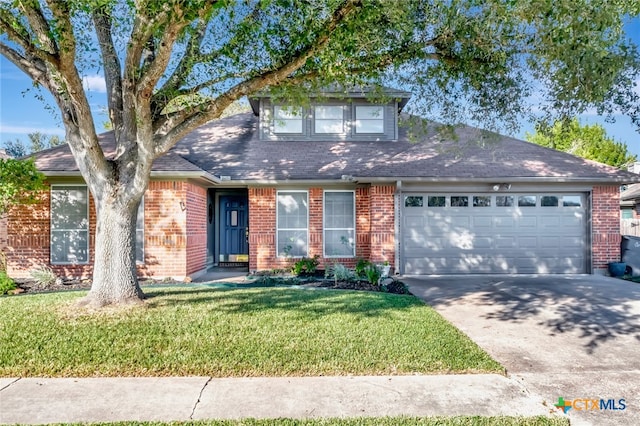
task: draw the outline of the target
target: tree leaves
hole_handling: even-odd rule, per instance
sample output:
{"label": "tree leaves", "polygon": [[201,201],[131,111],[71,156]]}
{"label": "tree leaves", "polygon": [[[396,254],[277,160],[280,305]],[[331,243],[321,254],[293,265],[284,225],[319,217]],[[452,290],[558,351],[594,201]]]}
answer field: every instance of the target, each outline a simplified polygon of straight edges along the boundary
{"label": "tree leaves", "polygon": [[26,204],[38,201],[38,192],[45,189],[44,181],[45,177],[36,168],[32,159],[27,160],[7,159],[0,159],[0,215],[4,214],[12,206],[18,204]]}
{"label": "tree leaves", "polygon": [[636,160],[636,156],[629,153],[626,144],[615,140],[607,136],[605,129],[600,125],[581,125],[576,118],[568,122],[557,121],[551,127],[543,123],[538,125],[534,134],[526,134],[526,139],[539,145],[570,153],[581,157],[620,168],[625,167]]}

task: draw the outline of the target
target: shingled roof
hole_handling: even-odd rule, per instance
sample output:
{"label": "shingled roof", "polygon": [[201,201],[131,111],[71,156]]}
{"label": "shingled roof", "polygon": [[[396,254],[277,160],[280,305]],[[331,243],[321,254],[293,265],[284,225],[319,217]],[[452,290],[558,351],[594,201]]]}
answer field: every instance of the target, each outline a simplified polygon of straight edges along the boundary
{"label": "shingled roof", "polygon": [[[154,162],[153,170],[156,174],[171,173],[201,173],[218,177],[227,175],[234,181],[257,182],[274,182],[304,180],[339,180],[344,174],[362,182],[369,180],[479,181],[588,182],[630,183],[640,182],[639,175],[516,139],[486,132],[467,126],[456,127],[456,138],[445,137],[433,127],[422,137],[415,141],[409,137],[407,127],[401,128],[398,141],[338,141],[317,142],[305,141],[275,141],[259,140],[258,119],[251,112],[213,121],[197,129],[182,140],[167,154]],[[77,174],[78,170],[68,148],[65,144],[36,154],[36,166],[46,174]],[[114,151],[113,133],[109,132],[100,137],[105,153]]]}

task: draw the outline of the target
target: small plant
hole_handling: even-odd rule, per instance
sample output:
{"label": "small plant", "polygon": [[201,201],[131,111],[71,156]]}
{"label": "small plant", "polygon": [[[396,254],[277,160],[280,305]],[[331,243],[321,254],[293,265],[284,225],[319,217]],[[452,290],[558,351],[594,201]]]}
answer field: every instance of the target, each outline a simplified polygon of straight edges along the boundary
{"label": "small plant", "polygon": [[375,265],[371,264],[365,267],[364,272],[368,282],[373,285],[378,285],[382,274],[381,270]]}
{"label": "small plant", "polygon": [[16,289],[16,285],[15,281],[8,276],[5,271],[0,271],[0,295],[3,295],[8,293]]}
{"label": "small plant", "polygon": [[335,283],[342,281],[352,281],[356,278],[355,274],[353,270],[340,263],[336,263],[326,270],[326,277],[333,277]]}
{"label": "small plant", "polygon": [[317,254],[312,258],[308,258],[304,257],[301,259],[295,262],[291,270],[292,273],[297,276],[303,273],[310,274],[314,274],[319,264],[319,258]]}
{"label": "small plant", "polygon": [[355,273],[358,278],[366,278],[365,269],[369,266],[373,264],[369,261],[365,259],[361,258],[357,262],[355,266]]}
{"label": "small plant", "polygon": [[46,266],[41,266],[41,267],[31,270],[30,273],[31,278],[34,280],[38,287],[46,288],[56,283],[57,278],[55,274],[52,269]]}

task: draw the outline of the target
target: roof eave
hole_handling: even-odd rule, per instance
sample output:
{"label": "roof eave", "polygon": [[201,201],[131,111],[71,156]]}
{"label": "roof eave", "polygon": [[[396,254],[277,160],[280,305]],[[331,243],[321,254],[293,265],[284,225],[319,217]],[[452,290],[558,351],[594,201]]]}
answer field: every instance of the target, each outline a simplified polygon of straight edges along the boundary
{"label": "roof eave", "polygon": [[[179,179],[196,179],[207,183],[218,185],[222,181],[216,176],[204,171],[151,171],[151,178],[166,178],[168,179],[172,178]],[[40,170],[47,177],[83,177],[79,171],[54,171]]]}

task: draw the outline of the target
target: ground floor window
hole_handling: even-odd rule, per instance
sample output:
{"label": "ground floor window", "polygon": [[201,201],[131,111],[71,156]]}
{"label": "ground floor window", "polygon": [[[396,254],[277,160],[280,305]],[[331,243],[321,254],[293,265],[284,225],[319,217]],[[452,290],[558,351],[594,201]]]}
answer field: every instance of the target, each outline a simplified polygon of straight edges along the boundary
{"label": "ground floor window", "polygon": [[308,255],[308,195],[307,191],[278,191],[277,196],[277,219],[276,217],[277,228],[276,232],[277,236],[277,255],[283,257],[303,257]]}
{"label": "ground floor window", "polygon": [[141,201],[137,212],[136,225],[136,247],[135,245],[136,261],[138,263],[144,263],[145,259],[144,258],[144,220],[144,196]]}
{"label": "ground floor window", "polygon": [[53,185],[51,189],[51,240],[50,255],[52,264],[72,264],[88,262],[89,242],[89,207],[87,186],[81,185],[71,186]]}
{"label": "ground floor window", "polygon": [[324,254],[325,257],[355,257],[355,195],[353,191],[325,191],[324,196],[324,224],[323,228]]}

